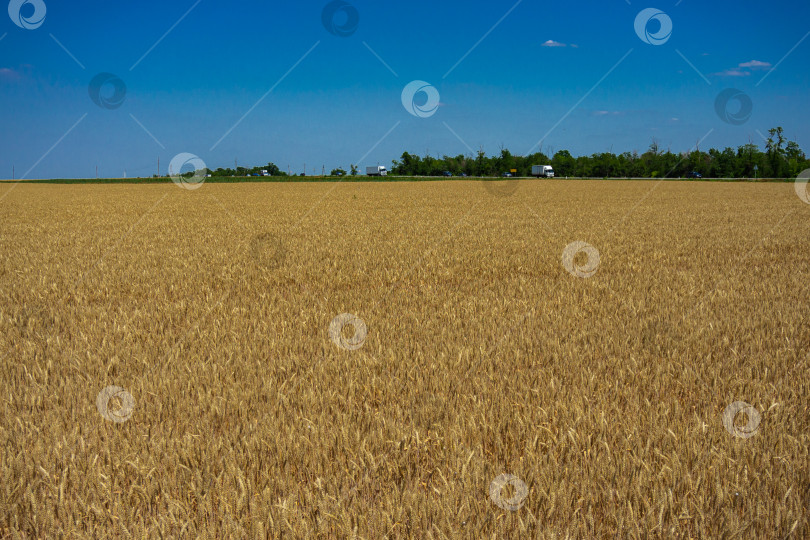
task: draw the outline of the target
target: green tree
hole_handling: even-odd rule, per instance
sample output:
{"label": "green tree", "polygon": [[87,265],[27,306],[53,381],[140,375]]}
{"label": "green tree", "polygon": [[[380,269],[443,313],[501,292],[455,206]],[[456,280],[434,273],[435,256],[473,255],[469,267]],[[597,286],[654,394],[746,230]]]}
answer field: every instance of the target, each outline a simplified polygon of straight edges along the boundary
{"label": "green tree", "polygon": [[737,165],[737,169],[738,177],[745,178],[752,178],[754,175],[754,166],[759,166],[759,157],[760,153],[758,147],[752,143],[748,143],[738,148],[737,153],[738,162]]}
{"label": "green tree", "polygon": [[766,142],[766,150],[771,170],[771,176],[780,178],[785,176],[786,168],[786,159],[784,146],[785,140],[782,127],[777,127],[769,130],[769,136]]}
{"label": "green tree", "polygon": [[498,167],[499,172],[503,173],[510,172],[511,170],[516,168],[515,158],[514,158],[509,150],[501,147],[501,151],[500,155],[498,159]]}
{"label": "green tree", "polygon": [[477,153],[475,161],[474,170],[474,176],[485,176],[488,174],[488,170],[487,158],[482,146]]}
{"label": "green tree", "polygon": [[802,164],[807,160],[804,153],[795,141],[791,141],[787,143],[785,153],[788,164],[787,176],[792,177],[796,177],[804,168]]}

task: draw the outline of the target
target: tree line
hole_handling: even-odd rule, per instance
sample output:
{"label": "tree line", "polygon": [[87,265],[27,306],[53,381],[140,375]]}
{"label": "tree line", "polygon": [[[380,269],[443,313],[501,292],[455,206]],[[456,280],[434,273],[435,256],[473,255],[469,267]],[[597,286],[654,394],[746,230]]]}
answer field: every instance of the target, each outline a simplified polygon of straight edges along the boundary
{"label": "tree line", "polygon": [[[207,169],[203,172],[214,177],[239,177],[264,176],[285,177],[290,175],[271,162],[266,165],[258,166],[250,168],[246,167],[226,168],[219,168],[215,170]],[[340,168],[330,170],[330,176],[343,176],[347,174],[345,170]],[[351,164],[351,175],[358,175],[358,167]],[[193,171],[182,175],[183,176],[193,176]],[[302,172],[299,176],[306,176]]]}
{"label": "tree line", "polygon": [[540,152],[526,156],[515,156],[503,147],[498,155],[488,157],[482,148],[475,155],[435,158],[429,155],[422,157],[405,152],[400,159],[393,162],[391,174],[405,176],[441,176],[446,170],[454,175],[483,176],[497,176],[516,169],[518,176],[531,176],[531,165],[552,165],[557,177],[642,178],[673,178],[684,177],[696,172],[707,178],[793,178],[810,166],[810,162],[796,142],[786,140],[782,128],[778,127],[770,130],[763,150],[755,144],[749,143],[736,148],[702,150],[696,149],[681,153],[662,151],[657,141],[653,140],[648,150],[642,154],[627,152],[618,155],[610,152],[574,157],[568,150],[561,150],[550,156]]}
{"label": "tree line", "polygon": [[[787,140],[781,127],[770,129],[763,149],[751,142],[738,147],[703,151],[697,148],[687,152],[673,153],[669,149],[663,152],[655,138],[645,153],[629,152],[618,154],[607,152],[575,157],[567,150],[559,150],[551,156],[539,152],[526,156],[513,155],[507,148],[501,148],[499,154],[487,156],[482,147],[476,154],[436,157],[428,155],[420,156],[404,152],[399,159],[392,162],[390,174],[398,176],[441,176],[448,172],[456,176],[498,176],[516,169],[516,176],[530,177],[532,165],[552,165],[557,177],[638,178],[683,178],[695,172],[707,178],[795,178],[801,171],[810,168],[810,161],[796,142]],[[258,176],[265,170],[269,176],[289,176],[273,163],[256,167],[220,168],[206,173],[215,176]],[[342,168],[332,169],[329,176],[359,175],[358,165],[351,164],[348,172]]]}

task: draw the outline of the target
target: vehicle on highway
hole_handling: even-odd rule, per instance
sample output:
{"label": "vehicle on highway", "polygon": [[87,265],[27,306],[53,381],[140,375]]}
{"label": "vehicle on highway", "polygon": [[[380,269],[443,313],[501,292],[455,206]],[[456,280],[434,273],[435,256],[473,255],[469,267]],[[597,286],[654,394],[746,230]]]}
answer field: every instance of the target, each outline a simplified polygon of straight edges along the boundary
{"label": "vehicle on highway", "polygon": [[367,176],[387,176],[388,172],[385,166],[375,166],[373,167],[367,167]]}
{"label": "vehicle on highway", "polygon": [[532,165],[532,176],[538,177],[551,178],[555,178],[555,173],[551,165]]}

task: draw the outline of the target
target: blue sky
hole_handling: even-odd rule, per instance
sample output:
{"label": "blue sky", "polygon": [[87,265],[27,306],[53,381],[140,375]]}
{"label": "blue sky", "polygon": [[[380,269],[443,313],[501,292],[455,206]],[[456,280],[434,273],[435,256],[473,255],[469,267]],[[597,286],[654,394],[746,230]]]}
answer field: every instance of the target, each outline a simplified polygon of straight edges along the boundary
{"label": "blue sky", "polygon": [[[532,0],[480,3],[451,1],[349,2],[360,18],[356,30],[345,37],[330,34],[321,21],[326,2],[106,1],[70,3],[40,0],[47,8],[44,22],[34,30],[18,27],[9,15],[0,18],[0,176],[37,178],[94,176],[96,165],[102,177],[154,175],[159,156],[163,175],[173,156],[185,152],[197,155],[211,168],[272,163],[296,173],[350,165],[388,165],[403,152],[457,155],[481,147],[490,155],[504,145],[517,155],[536,150],[541,139],[545,153],[567,148],[575,155],[606,151],[645,151],[654,136],[663,148],[686,151],[702,139],[701,149],[758,143],[769,128],[781,124],[789,138],[810,149],[810,108],[806,105],[810,84],[810,37],[810,3],[670,0],[640,3],[622,0],[547,2]],[[672,21],[672,35],[660,46],[644,42],[633,26],[638,13],[653,6]],[[127,85],[123,103],[114,110],[95,105],[87,87],[98,73],[112,73]],[[402,90],[413,80],[429,82],[440,96],[439,108],[418,118],[403,107]],[[725,123],[715,111],[715,97],[730,86],[749,96],[754,110],[743,123]],[[22,17],[36,27],[36,6],[22,5]],[[653,19],[644,28],[655,37],[661,24]],[[335,16],[337,28],[347,22],[345,10]],[[422,92],[414,97],[418,107],[427,98]]]}

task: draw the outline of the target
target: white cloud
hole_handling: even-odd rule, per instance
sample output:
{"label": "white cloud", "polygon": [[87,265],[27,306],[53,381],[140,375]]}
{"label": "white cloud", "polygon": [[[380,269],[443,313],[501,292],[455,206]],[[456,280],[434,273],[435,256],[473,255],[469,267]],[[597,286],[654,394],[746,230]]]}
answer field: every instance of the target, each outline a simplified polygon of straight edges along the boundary
{"label": "white cloud", "polygon": [[771,67],[771,63],[756,60],[752,60],[748,62],[740,63],[738,67],[741,68],[762,69],[766,69]]}
{"label": "white cloud", "polygon": [[737,68],[732,68],[721,72],[713,74],[715,75],[725,77],[745,77],[751,75],[751,71],[743,71]]}
{"label": "white cloud", "polygon": [[540,45],[543,47],[565,47],[568,46],[564,43],[558,42],[553,40],[549,40]]}
{"label": "white cloud", "polygon": [[592,113],[595,116],[619,116],[624,114],[624,112],[622,111],[597,110]]}
{"label": "white cloud", "polygon": [[16,80],[21,78],[21,74],[13,69],[7,68],[0,68],[0,78],[11,80]]}
{"label": "white cloud", "polygon": [[770,63],[756,60],[752,60],[750,61],[741,63],[737,66],[718,73],[712,74],[715,75],[725,77],[745,77],[751,75],[751,70],[772,68]]}

